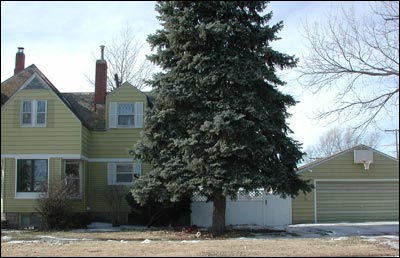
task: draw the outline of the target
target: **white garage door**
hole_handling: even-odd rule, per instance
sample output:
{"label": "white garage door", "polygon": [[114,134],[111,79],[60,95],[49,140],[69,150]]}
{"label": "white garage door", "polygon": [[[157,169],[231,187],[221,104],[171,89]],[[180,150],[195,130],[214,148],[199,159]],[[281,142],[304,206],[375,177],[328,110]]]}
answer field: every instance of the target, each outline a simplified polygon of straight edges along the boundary
{"label": "white garage door", "polygon": [[399,217],[399,185],[398,181],[358,181],[354,180],[350,181],[344,180],[340,181],[320,181],[316,180],[316,201],[315,205],[316,211],[316,222],[320,223],[329,222],[355,222],[378,221],[398,221]]}

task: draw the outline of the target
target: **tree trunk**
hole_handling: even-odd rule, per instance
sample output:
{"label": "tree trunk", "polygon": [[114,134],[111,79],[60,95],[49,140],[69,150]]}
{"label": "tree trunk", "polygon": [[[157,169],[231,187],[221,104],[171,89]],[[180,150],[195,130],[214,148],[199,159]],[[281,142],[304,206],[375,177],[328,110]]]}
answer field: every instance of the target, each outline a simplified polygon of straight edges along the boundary
{"label": "tree trunk", "polygon": [[213,222],[212,229],[214,234],[218,235],[225,232],[225,220],[226,200],[226,196],[225,196],[220,192],[219,192],[215,194],[213,202]]}

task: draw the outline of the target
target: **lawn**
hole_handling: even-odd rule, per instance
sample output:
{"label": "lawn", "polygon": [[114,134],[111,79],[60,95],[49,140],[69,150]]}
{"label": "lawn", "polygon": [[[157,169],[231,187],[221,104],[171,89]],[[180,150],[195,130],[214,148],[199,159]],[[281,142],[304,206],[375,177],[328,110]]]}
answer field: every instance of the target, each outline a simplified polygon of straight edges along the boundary
{"label": "lawn", "polygon": [[29,256],[72,257],[87,256],[92,257],[117,256],[122,257],[131,256],[178,256],[182,257],[195,256],[225,256],[229,257],[248,256],[277,256],[281,257],[300,256],[312,256],[316,257],[339,256],[399,256],[399,250],[391,247],[378,239],[372,242],[360,237],[343,237],[335,238],[323,235],[319,238],[298,236],[281,231],[261,230],[230,230],[225,235],[215,238],[205,230],[198,239],[195,235],[197,232],[185,233],[179,230],[166,230],[132,230],[112,232],[98,232],[56,231],[52,232],[34,231],[2,231],[1,256]]}

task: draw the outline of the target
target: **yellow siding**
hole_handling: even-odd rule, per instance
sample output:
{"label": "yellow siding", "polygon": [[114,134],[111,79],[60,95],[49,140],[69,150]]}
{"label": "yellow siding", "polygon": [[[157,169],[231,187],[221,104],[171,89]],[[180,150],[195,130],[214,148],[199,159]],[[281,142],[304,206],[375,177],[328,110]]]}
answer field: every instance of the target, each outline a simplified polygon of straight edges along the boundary
{"label": "yellow siding", "polygon": [[82,147],[82,152],[81,154],[87,157],[89,156],[90,141],[91,137],[91,133],[86,127],[82,126],[81,125],[82,134],[81,132],[82,139],[82,143],[81,141]]}
{"label": "yellow siding", "polygon": [[[1,115],[1,154],[8,154],[79,154],[81,151],[81,123],[58,97],[55,93],[49,90],[21,90],[14,95],[2,108]],[[20,127],[21,116],[20,118],[21,100],[29,100],[32,99],[47,99],[47,123],[46,127]]]}
{"label": "yellow siding", "polygon": [[133,148],[133,145],[138,141],[141,129],[114,129],[107,131],[96,131],[92,132],[92,139],[90,147],[91,158],[130,158],[132,157],[128,154],[128,150]]}
{"label": "yellow siding", "polygon": [[296,198],[292,199],[292,223],[294,224],[307,223],[314,223],[314,189],[313,191],[306,195],[302,193],[297,196]]}
{"label": "yellow siding", "polygon": [[82,207],[83,207],[83,211],[85,211],[87,210],[88,192],[90,184],[89,177],[89,164],[87,161],[83,161],[83,165],[82,172],[83,170],[82,181],[82,188],[83,186],[82,193],[83,197],[82,202],[83,202]]}
{"label": "yellow siding", "polygon": [[[107,188],[107,162],[97,163],[89,163],[88,183],[86,184],[87,194],[87,206],[89,206],[91,211],[96,212],[106,212],[111,211],[109,205],[106,200],[106,196],[108,195]],[[130,207],[123,197],[122,206],[122,212],[130,212]],[[142,174],[148,173],[151,168],[150,164],[142,164]]]}
{"label": "yellow siding", "polygon": [[2,214],[4,212],[3,207],[4,191],[5,187],[4,180],[4,173],[5,163],[5,159],[1,159],[1,210]]}
{"label": "yellow siding", "polygon": [[[88,200],[87,204],[90,208],[90,211],[95,212],[107,212],[111,211],[110,204],[106,201],[109,196],[107,181],[107,163],[89,163],[89,178],[90,184],[88,188]],[[123,196],[121,211],[126,212],[130,211],[130,208]]]}
{"label": "yellow siding", "polygon": [[[313,184],[314,179],[343,179],[354,180],[395,179],[399,180],[399,164],[398,162],[376,152],[374,152],[374,163],[371,164],[369,170],[365,170],[363,164],[354,164],[354,154],[352,150],[343,154],[314,167],[311,168],[312,172],[306,170],[300,174],[302,179],[310,179]],[[314,215],[314,190],[305,196],[301,194],[292,200],[292,221],[294,224],[303,223],[314,223],[315,220]],[[398,191],[398,182],[397,184],[397,193]]]}

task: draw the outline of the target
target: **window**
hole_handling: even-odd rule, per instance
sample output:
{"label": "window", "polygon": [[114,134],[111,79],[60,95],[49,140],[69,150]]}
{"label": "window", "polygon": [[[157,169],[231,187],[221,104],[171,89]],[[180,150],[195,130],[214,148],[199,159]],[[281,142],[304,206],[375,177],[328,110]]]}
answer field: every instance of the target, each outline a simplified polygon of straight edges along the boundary
{"label": "window", "polygon": [[17,194],[20,193],[36,193],[45,192],[47,187],[48,169],[48,160],[42,159],[18,159],[17,162],[17,193],[16,197],[38,197],[38,195],[31,195]]}
{"label": "window", "polygon": [[109,102],[109,128],[143,128],[143,102],[133,102],[129,103],[121,102]]}
{"label": "window", "polygon": [[134,163],[109,163],[108,166],[108,184],[111,185],[130,185],[141,173],[141,164],[140,162],[136,162]]}
{"label": "window", "polygon": [[117,111],[118,119],[118,126],[122,126],[133,127],[134,125],[134,104],[132,103],[128,104],[118,103],[118,113]]}
{"label": "window", "polygon": [[22,100],[21,117],[21,125],[25,127],[27,126],[30,127],[42,127],[46,126],[47,101],[45,100],[24,100],[23,102]]}
{"label": "window", "polygon": [[22,124],[24,125],[29,124],[29,126],[32,122],[32,113],[31,102],[29,101],[23,101],[22,118]]}
{"label": "window", "polygon": [[81,162],[78,160],[66,160],[65,163],[65,181],[70,190],[69,195],[69,197],[74,198],[80,198],[81,196]]}

